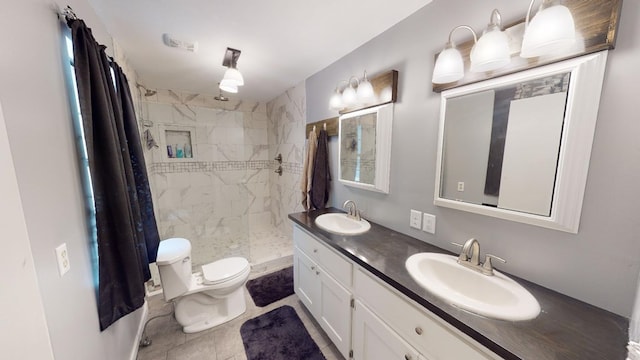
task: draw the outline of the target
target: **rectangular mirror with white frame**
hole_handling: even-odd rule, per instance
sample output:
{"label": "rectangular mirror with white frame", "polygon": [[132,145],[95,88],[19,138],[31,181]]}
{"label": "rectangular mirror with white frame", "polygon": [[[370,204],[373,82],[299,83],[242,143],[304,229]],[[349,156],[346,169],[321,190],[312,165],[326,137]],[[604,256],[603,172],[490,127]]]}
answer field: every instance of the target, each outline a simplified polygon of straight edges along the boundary
{"label": "rectangular mirror with white frame", "polygon": [[389,193],[390,158],[393,114],[393,103],[346,113],[340,116],[339,121],[339,181],[346,185],[363,189],[384,193]]}
{"label": "rectangular mirror with white frame", "polygon": [[436,205],[573,233],[578,233],[581,210],[607,57],[607,52],[603,51],[576,58],[444,91],[441,95],[441,107],[434,201]]}

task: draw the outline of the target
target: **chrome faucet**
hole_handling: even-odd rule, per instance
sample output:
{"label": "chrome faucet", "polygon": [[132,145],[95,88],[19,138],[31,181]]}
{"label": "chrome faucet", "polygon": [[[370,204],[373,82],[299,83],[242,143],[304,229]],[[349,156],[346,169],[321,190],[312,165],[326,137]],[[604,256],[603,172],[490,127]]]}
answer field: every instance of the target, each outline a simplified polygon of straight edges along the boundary
{"label": "chrome faucet", "polygon": [[479,259],[480,255],[480,243],[474,238],[467,240],[464,245],[456,243],[451,243],[462,248],[462,250],[458,257],[457,263],[461,265],[489,276],[494,276],[494,271],[491,260],[494,259],[506,263],[506,260],[491,254],[485,254],[485,263],[480,263]]}
{"label": "chrome faucet", "polygon": [[343,205],[343,209],[347,210],[347,216],[353,218],[358,221],[360,221],[361,220],[361,216],[359,211],[356,206],[355,202],[352,200],[346,200]]}

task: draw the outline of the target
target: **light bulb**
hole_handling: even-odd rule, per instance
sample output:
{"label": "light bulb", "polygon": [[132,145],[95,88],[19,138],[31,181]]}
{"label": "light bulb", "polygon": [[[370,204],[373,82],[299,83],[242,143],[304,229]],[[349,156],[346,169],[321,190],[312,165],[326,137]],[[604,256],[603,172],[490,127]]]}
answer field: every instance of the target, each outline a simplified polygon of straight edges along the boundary
{"label": "light bulb", "polygon": [[576,39],[575,23],[570,11],[566,6],[560,5],[552,5],[552,6],[539,10],[534,17],[526,26],[520,56],[524,58],[528,58],[540,56],[551,53],[574,46]]}
{"label": "light bulb", "polygon": [[244,80],[242,74],[235,68],[233,68],[229,67],[225,72],[222,82],[226,81],[235,83],[236,86],[243,86],[244,84]]}
{"label": "light bulb", "polygon": [[483,72],[495,70],[505,66],[509,64],[511,59],[509,47],[509,40],[507,35],[496,26],[488,28],[471,50],[470,57],[471,64],[470,71],[475,72]]}
{"label": "light bulb", "polygon": [[464,75],[464,66],[462,57],[459,51],[453,47],[447,47],[438,56],[434,68],[432,82],[436,84],[441,84],[450,83],[461,79]]}

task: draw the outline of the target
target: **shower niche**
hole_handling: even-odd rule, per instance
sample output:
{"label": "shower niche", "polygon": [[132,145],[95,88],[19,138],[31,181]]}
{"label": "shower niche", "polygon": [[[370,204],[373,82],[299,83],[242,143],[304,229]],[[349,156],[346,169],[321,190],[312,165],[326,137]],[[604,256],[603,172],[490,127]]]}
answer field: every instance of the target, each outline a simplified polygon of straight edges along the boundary
{"label": "shower niche", "polygon": [[163,158],[166,161],[193,161],[196,159],[195,144],[195,133],[196,129],[194,127],[180,126],[161,126],[160,131],[161,135]]}

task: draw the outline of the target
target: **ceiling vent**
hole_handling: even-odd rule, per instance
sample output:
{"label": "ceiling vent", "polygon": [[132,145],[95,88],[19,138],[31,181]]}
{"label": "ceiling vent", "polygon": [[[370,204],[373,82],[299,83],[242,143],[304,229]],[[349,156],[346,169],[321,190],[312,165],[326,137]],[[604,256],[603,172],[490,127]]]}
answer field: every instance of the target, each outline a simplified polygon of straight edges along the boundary
{"label": "ceiling vent", "polygon": [[171,35],[166,33],[163,35],[163,41],[166,46],[176,48],[182,49],[191,52],[196,52],[198,49],[198,41],[190,42],[186,41],[177,39]]}

